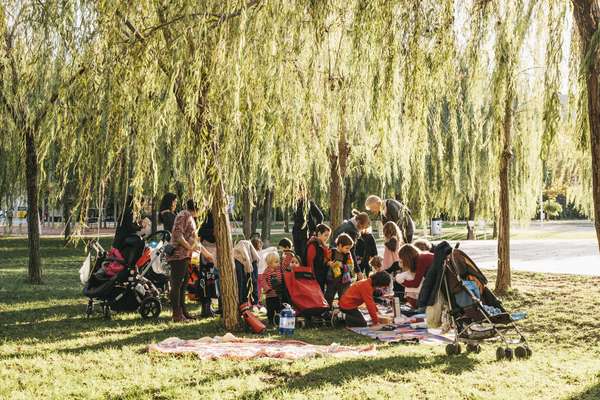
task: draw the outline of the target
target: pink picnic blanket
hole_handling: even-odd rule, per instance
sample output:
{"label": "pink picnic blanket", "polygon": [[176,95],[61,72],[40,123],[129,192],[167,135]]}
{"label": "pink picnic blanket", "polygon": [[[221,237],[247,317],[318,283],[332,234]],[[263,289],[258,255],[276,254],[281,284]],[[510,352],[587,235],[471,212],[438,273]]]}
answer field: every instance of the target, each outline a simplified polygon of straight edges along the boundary
{"label": "pink picnic blanket", "polygon": [[148,347],[149,352],[178,354],[193,353],[202,359],[213,360],[224,358],[238,360],[244,360],[257,358],[298,359],[325,356],[343,357],[352,356],[367,356],[374,355],[376,351],[375,346],[355,347],[342,346],[334,343],[330,345],[313,345],[305,342],[294,340],[279,340],[238,338],[229,333],[222,337],[217,336],[213,338],[207,337],[195,340],[185,340],[177,338],[169,338],[159,343],[153,344]]}

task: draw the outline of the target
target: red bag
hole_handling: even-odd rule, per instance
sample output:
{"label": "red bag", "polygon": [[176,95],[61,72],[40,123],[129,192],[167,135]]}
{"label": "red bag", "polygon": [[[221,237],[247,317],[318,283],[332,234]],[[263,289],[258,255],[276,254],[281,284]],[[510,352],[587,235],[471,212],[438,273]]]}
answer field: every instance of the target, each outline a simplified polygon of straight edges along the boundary
{"label": "red bag", "polygon": [[[126,267],[121,262],[113,261],[104,267],[104,269],[107,277],[111,278],[120,272]],[[119,250],[115,248],[111,248],[107,255],[108,258],[112,258],[116,259],[125,260],[122,254]]]}
{"label": "red bag", "polygon": [[297,312],[297,316],[318,316],[329,310],[329,306],[313,273],[310,267],[300,266],[291,271],[284,271],[283,277],[292,305]]}

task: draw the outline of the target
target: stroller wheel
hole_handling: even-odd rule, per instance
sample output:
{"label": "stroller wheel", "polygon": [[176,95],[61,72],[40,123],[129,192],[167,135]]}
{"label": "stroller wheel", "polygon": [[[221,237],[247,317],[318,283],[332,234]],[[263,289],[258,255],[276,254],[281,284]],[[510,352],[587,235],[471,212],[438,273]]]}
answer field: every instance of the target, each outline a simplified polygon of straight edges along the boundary
{"label": "stroller wheel", "polygon": [[451,343],[446,346],[446,354],[449,356],[455,355],[459,355],[461,353],[462,349],[460,344],[458,343]]}
{"label": "stroller wheel", "polygon": [[501,347],[498,347],[496,350],[496,357],[497,361],[500,361],[504,359],[505,355],[505,349]]}
{"label": "stroller wheel", "polygon": [[149,298],[144,299],[140,305],[139,310],[141,316],[145,319],[158,319],[161,311],[161,305],[159,300],[150,296]]}
{"label": "stroller wheel", "polygon": [[506,348],[505,351],[505,358],[509,361],[513,360],[514,356],[514,353],[512,349],[508,348]]}
{"label": "stroller wheel", "polygon": [[514,354],[517,359],[523,359],[527,357],[527,351],[524,346],[519,346],[515,348]]}
{"label": "stroller wheel", "polygon": [[525,347],[527,354],[527,358],[530,358],[532,355],[532,350],[527,346],[525,346]]}

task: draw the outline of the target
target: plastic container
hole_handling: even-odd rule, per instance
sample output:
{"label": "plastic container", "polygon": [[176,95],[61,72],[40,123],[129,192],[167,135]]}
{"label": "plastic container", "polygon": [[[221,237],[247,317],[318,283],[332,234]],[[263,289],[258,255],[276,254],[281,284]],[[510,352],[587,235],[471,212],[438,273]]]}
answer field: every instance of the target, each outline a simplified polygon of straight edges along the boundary
{"label": "plastic container", "polygon": [[282,335],[293,335],[295,328],[295,313],[289,304],[283,304],[284,308],[280,311],[279,326],[279,333]]}
{"label": "plastic container", "polygon": [[438,236],[442,235],[442,220],[437,218],[431,220],[431,235],[434,236]]}

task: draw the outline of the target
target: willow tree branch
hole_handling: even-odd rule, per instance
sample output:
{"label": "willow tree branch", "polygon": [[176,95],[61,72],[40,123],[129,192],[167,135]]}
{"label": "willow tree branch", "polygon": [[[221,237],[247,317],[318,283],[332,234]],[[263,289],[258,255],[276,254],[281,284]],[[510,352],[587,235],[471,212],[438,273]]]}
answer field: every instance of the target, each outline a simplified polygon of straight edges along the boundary
{"label": "willow tree branch", "polygon": [[196,18],[215,18],[216,20],[212,27],[215,28],[229,19],[240,16],[243,10],[251,8],[260,4],[262,0],[250,0],[242,7],[230,13],[213,13],[207,12],[197,13],[193,13],[177,16],[170,20],[164,20],[158,25],[148,28],[144,31],[146,38],[157,31],[183,21]]}

